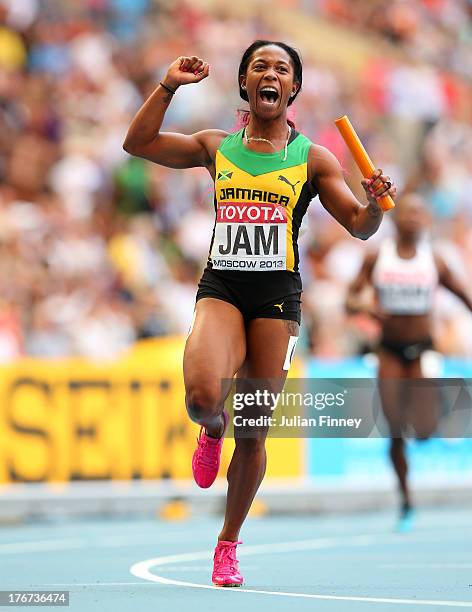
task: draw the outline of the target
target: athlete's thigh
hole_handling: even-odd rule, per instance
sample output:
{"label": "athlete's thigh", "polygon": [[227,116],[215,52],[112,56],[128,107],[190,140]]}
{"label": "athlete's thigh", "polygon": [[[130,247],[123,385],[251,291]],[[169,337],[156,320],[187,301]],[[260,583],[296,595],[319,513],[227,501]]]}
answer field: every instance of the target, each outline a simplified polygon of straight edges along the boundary
{"label": "athlete's thigh", "polygon": [[425,379],[422,373],[420,359],[415,359],[408,367],[408,396],[407,401],[408,421],[412,426],[415,431],[416,435],[419,439],[427,439],[433,434],[437,427],[440,413],[441,403],[441,398],[439,386],[434,379]]}
{"label": "athlete's thigh", "polygon": [[299,324],[295,321],[266,318],[258,318],[250,321],[247,330],[247,351],[244,376],[251,378],[264,378],[285,380],[295,350],[296,340],[299,334]]}
{"label": "athlete's thigh", "polygon": [[388,424],[391,437],[401,437],[406,425],[406,413],[404,404],[405,398],[405,376],[406,372],[404,364],[394,355],[387,351],[380,350],[379,354],[378,385],[383,413]]}
{"label": "athlete's thigh", "polygon": [[[250,321],[248,325],[246,334],[247,348],[246,360],[238,372],[238,379],[236,385],[238,393],[249,394],[269,392],[271,394],[278,394],[283,390],[289,366],[299,332],[298,322],[277,319],[263,318],[258,318]],[[272,395],[263,396],[269,398],[262,403],[253,403],[245,406],[244,416],[250,418],[257,418],[261,415],[272,416],[273,405],[271,399]],[[266,437],[268,430],[268,426],[256,426],[258,427],[238,430],[238,437],[259,439]]]}
{"label": "athlete's thigh", "polygon": [[205,386],[213,389],[220,388],[222,379],[231,379],[241,366],[244,360],[246,352],[246,345],[244,321],[240,311],[233,305],[221,300],[213,298],[201,298],[196,305],[194,322],[186,342],[183,364],[185,386],[187,390],[196,386]]}

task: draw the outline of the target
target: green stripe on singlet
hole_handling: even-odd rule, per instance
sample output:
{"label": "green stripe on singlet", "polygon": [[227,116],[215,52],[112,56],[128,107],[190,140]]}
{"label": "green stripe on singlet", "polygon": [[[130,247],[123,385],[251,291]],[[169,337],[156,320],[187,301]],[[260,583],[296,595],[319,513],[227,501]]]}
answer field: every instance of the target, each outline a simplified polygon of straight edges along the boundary
{"label": "green stripe on singlet", "polygon": [[274,153],[258,153],[247,149],[242,140],[243,128],[236,133],[228,135],[222,142],[219,149],[224,156],[232,163],[245,172],[253,176],[257,176],[271,172],[288,168],[302,164],[307,162],[309,149],[311,144],[310,140],[303,135],[292,130],[292,136],[287,148],[287,159],[283,161],[283,151],[279,151]]}

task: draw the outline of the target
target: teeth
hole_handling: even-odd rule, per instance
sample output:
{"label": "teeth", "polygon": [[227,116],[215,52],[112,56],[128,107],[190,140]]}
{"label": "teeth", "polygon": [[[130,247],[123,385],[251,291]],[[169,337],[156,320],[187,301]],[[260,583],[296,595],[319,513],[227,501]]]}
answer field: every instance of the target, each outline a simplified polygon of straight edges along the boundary
{"label": "teeth", "polygon": [[260,90],[262,92],[271,92],[278,93],[277,89],[272,87],[265,87]]}

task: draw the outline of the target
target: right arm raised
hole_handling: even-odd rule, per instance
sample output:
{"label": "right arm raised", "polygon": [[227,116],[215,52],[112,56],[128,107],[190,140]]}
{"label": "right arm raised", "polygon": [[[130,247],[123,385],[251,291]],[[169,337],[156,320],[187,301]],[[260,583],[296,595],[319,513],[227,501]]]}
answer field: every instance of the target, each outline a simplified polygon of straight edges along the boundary
{"label": "right arm raised", "polygon": [[[219,130],[206,130],[190,135],[167,132],[161,133],[160,130],[166,110],[174,95],[165,88],[159,85],[138,111],[130,126],[123,145],[124,150],[132,155],[145,158],[158,164],[178,169],[201,166],[208,167],[212,165],[215,150],[226,133]],[[193,55],[192,57],[180,57],[171,64],[162,82],[167,87],[175,91],[181,85],[197,83],[207,77],[209,73],[209,65]]]}

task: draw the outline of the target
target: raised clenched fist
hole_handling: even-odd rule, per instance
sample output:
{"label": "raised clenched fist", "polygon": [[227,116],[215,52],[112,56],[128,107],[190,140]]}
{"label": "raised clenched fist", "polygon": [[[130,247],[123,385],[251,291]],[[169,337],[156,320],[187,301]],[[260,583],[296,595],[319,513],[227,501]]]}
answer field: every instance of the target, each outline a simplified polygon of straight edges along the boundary
{"label": "raised clenched fist", "polygon": [[194,83],[198,83],[209,75],[209,64],[196,56],[181,56],[174,61],[169,67],[167,72],[162,82],[166,86],[175,91],[179,86]]}

